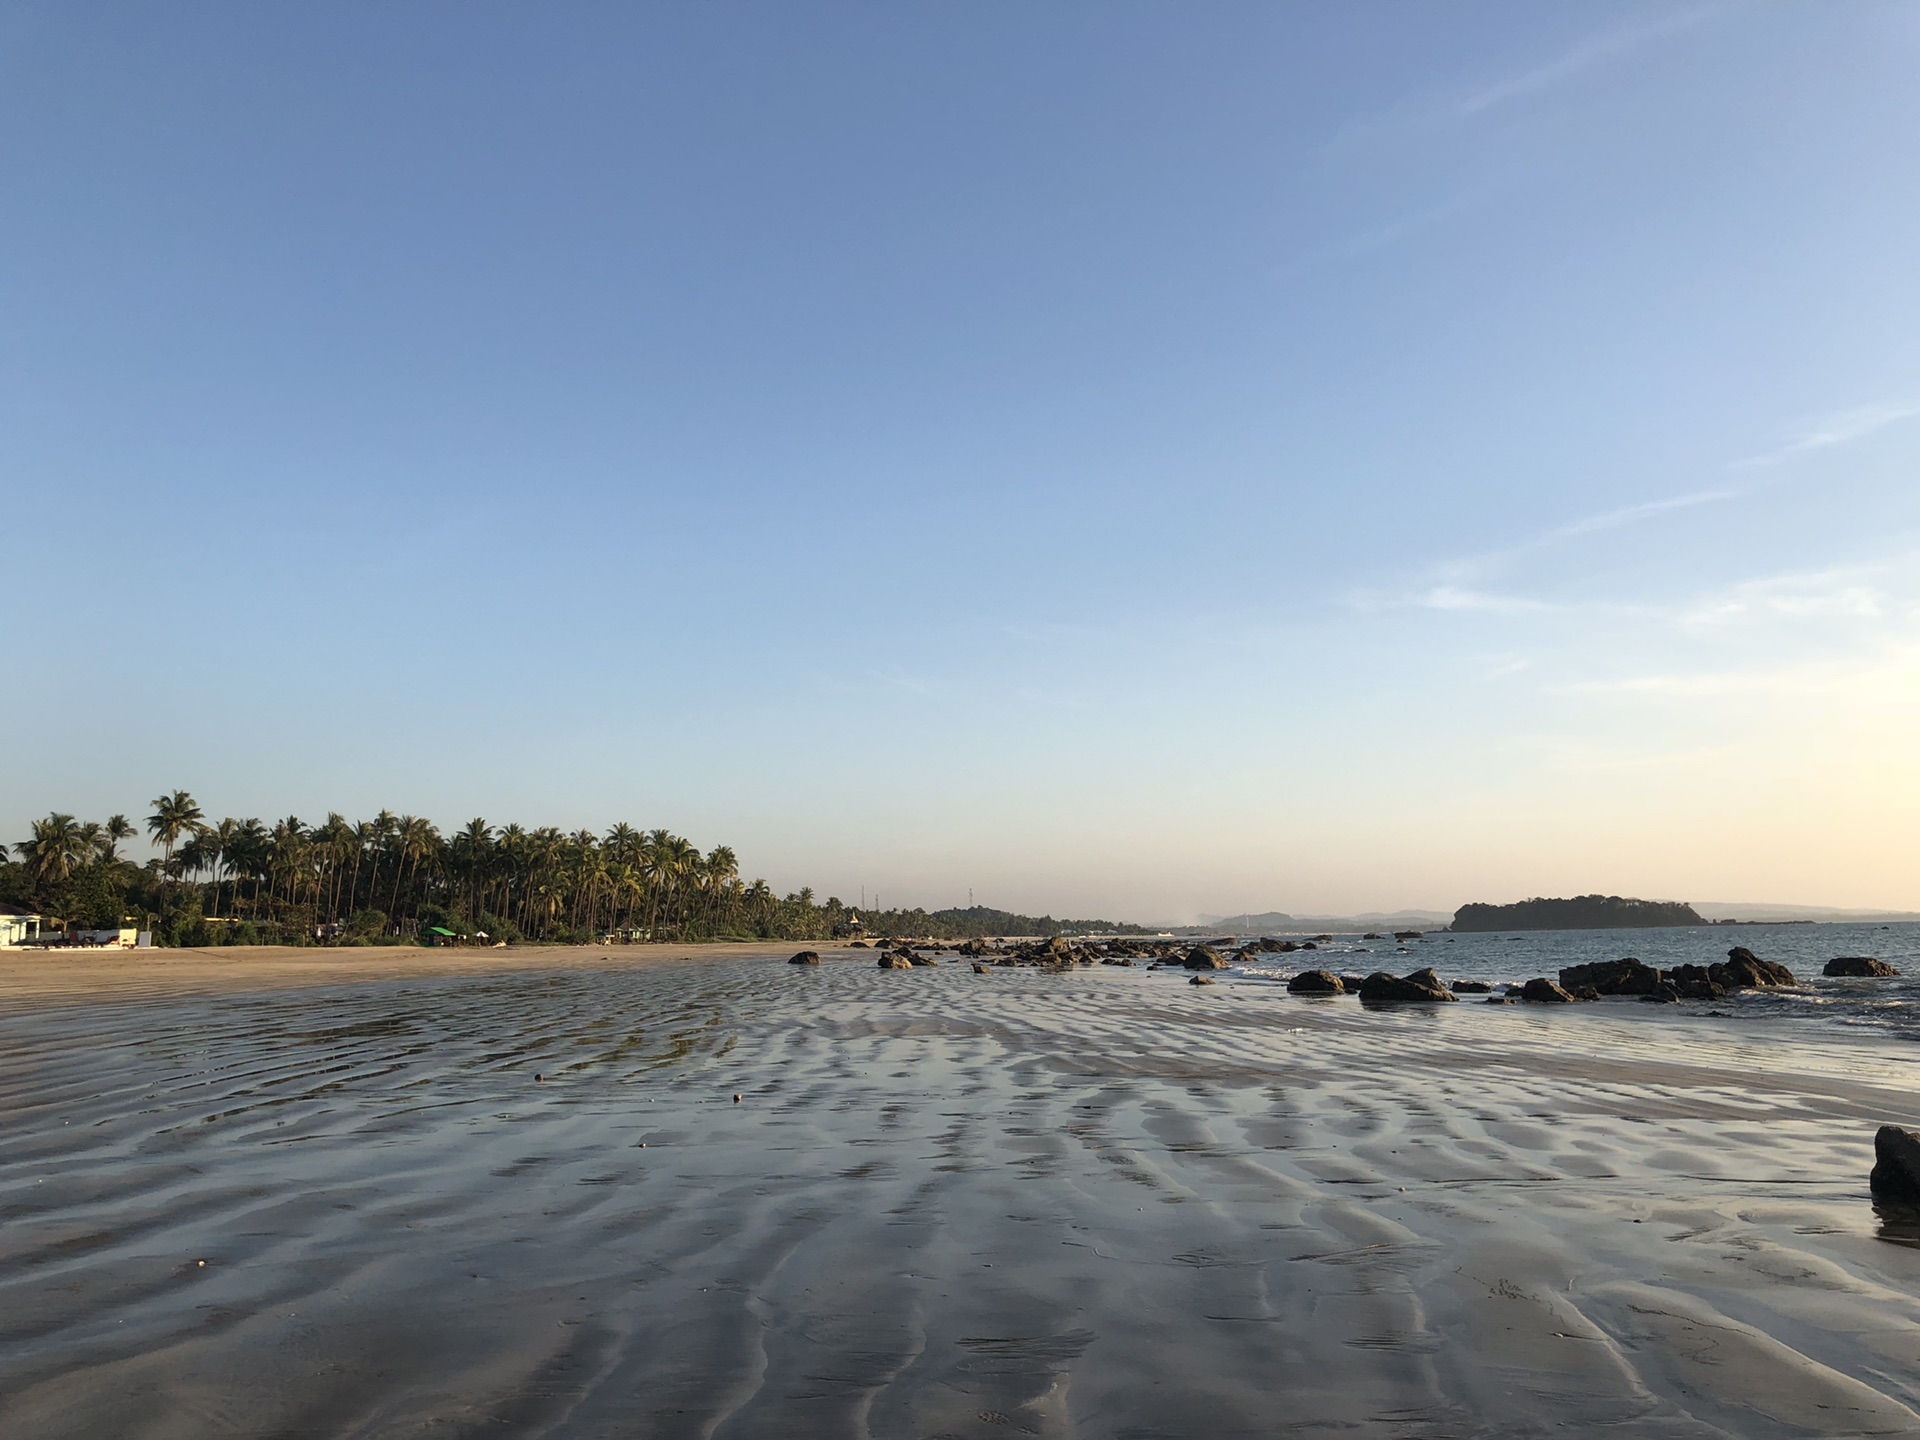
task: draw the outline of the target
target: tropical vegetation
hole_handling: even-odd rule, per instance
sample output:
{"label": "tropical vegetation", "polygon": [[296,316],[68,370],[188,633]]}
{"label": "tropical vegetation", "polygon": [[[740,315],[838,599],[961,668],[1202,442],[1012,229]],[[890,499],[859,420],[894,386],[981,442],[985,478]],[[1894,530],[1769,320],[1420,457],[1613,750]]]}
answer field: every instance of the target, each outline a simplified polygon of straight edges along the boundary
{"label": "tropical vegetation", "polygon": [[835,896],[820,902],[809,888],[780,897],[762,879],[743,880],[734,850],[721,844],[705,852],[671,831],[616,824],[605,832],[492,825],[480,817],[447,834],[424,818],[382,811],[370,820],[350,822],[337,812],[312,825],[299,820],[211,819],[186,791],[156,797],[144,827],[159,855],[143,864],[121,856],[119,846],[139,833],[123,814],[95,824],[59,812],[33,823],[30,837],[0,851],[0,901],[32,908],[59,925],[98,930],[136,923],[162,944],[279,943],[379,944],[438,939],[517,941],[772,939],[823,940],[861,933],[903,935],[1050,934],[1139,928],[1021,916],[980,907],[857,913]]}

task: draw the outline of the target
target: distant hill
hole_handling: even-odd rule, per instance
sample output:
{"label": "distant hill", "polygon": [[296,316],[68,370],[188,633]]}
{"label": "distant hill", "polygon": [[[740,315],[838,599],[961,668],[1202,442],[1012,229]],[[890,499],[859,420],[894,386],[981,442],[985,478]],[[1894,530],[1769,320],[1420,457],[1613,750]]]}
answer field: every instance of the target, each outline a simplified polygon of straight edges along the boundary
{"label": "distant hill", "polygon": [[1451,929],[1457,932],[1487,932],[1491,931],[1635,928],[1706,925],[1707,921],[1684,902],[1656,901],[1595,894],[1568,899],[1537,898],[1506,905],[1475,903],[1462,906],[1453,917]]}
{"label": "distant hill", "polygon": [[1756,902],[1695,902],[1694,908],[1709,921],[1734,920],[1755,923],[1805,921],[1820,923],[1879,923],[1920,921],[1920,913],[1909,911],[1858,909]]}
{"label": "distant hill", "polygon": [[1101,919],[1078,920],[1028,916],[975,905],[929,912],[919,909],[904,911],[867,912],[865,919],[872,934],[883,935],[962,939],[998,936],[1042,936],[1090,934],[1116,934],[1139,935],[1158,933],[1145,927]]}
{"label": "distant hill", "polygon": [[1237,934],[1281,934],[1293,932],[1336,932],[1440,927],[1451,918],[1444,913],[1412,910],[1394,912],[1370,912],[1348,916],[1296,916],[1281,912],[1266,912],[1211,918],[1203,926],[1181,927],[1183,931]]}

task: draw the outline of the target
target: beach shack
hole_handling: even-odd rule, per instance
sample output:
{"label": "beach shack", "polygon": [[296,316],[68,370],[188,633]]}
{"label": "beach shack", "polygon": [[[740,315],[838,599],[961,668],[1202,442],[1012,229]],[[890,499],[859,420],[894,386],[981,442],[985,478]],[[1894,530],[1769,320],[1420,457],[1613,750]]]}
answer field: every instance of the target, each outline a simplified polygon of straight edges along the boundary
{"label": "beach shack", "polygon": [[459,938],[455,931],[439,926],[430,926],[423,933],[424,943],[430,946],[448,945],[453,943]]}
{"label": "beach shack", "polygon": [[40,939],[41,916],[16,906],[0,903],[0,949],[17,948],[25,944],[38,943]]}

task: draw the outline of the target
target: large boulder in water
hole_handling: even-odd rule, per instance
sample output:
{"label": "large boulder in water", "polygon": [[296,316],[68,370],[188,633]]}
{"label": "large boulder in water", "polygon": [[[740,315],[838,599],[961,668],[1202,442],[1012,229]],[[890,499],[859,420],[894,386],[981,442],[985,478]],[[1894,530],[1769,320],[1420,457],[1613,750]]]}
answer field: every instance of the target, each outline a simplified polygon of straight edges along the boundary
{"label": "large boulder in water", "polygon": [[877,968],[909,970],[913,967],[913,961],[904,954],[898,954],[888,951],[881,954],[877,962]]}
{"label": "large boulder in water", "polygon": [[1791,971],[1783,965],[1762,960],[1746,947],[1730,948],[1725,964],[1712,967],[1716,981],[1728,988],[1760,988],[1772,986],[1791,986],[1798,983]]}
{"label": "large boulder in water", "polygon": [[1440,979],[1434,970],[1428,968],[1404,977],[1398,977],[1386,972],[1374,972],[1362,981],[1359,993],[1362,1001],[1370,1004],[1451,1002],[1458,999]]}
{"label": "large boulder in water", "polygon": [[1526,982],[1519,993],[1524,1001],[1543,1003],[1570,1003],[1576,998],[1560,985],[1544,977],[1537,977]]}
{"label": "large boulder in water", "polygon": [[1869,1176],[1870,1191],[1876,1201],[1906,1206],[1920,1206],[1920,1135],[1891,1125],[1880,1127],[1875,1138],[1876,1162]]}
{"label": "large boulder in water", "polygon": [[1627,957],[1617,961],[1605,961],[1566,967],[1559,971],[1559,985],[1569,991],[1590,986],[1603,996],[1652,994],[1662,982],[1661,972],[1633,957]]}
{"label": "large boulder in water", "polygon": [[788,963],[794,965],[808,965],[817,966],[821,964],[820,956],[815,952],[809,950],[800,952],[794,955]]}
{"label": "large boulder in water", "polygon": [[1866,957],[1836,957],[1825,964],[1822,974],[1829,977],[1878,978],[1897,976],[1900,972],[1893,966],[1876,958]]}
{"label": "large boulder in water", "polygon": [[1197,946],[1190,949],[1184,960],[1185,969],[1194,970],[1213,970],[1229,968],[1229,962],[1218,953],[1203,946]]}
{"label": "large boulder in water", "polygon": [[1287,987],[1290,993],[1313,995],[1340,995],[1347,991],[1340,977],[1325,970],[1310,970],[1296,975],[1289,980]]}

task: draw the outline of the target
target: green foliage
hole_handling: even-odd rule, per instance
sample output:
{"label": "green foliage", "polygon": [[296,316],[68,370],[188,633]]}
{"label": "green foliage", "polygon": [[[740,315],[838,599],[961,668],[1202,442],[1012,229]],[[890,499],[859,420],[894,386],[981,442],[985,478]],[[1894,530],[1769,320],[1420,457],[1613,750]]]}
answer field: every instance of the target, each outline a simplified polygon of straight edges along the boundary
{"label": "green foliage", "polygon": [[1703,925],[1707,923],[1690,905],[1678,902],[1664,902],[1595,894],[1567,899],[1537,898],[1506,905],[1471,903],[1457,910],[1450,928],[1457,932],[1484,932],[1508,930],[1532,930],[1642,928]]}
{"label": "green foliage", "polygon": [[156,799],[146,827],[165,855],[138,868],[115,851],[133,827],[120,815],[101,826],[58,813],[35,825],[16,862],[0,864],[0,897],[94,929],[115,925],[123,914],[149,919],[157,943],[180,945],[273,943],[414,944],[435,925],[480,942],[698,941],[719,938],[825,941],[860,933],[964,938],[995,934],[1145,933],[1135,926],[1023,916],[981,907],[858,915],[835,896],[820,902],[809,888],[780,898],[763,880],[742,881],[734,851],[721,845],[705,853],[672,832],[617,824],[603,835],[472,821],[445,837],[427,820],[385,812],[357,824],[334,812],[315,825],[291,815],[269,825],[253,818],[209,821],[189,793],[176,790]]}

